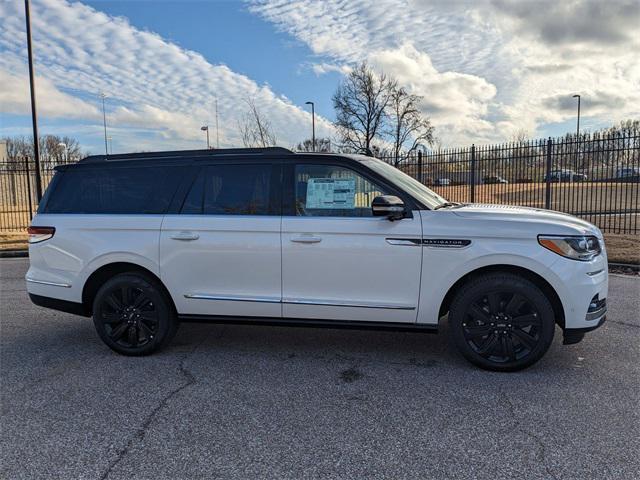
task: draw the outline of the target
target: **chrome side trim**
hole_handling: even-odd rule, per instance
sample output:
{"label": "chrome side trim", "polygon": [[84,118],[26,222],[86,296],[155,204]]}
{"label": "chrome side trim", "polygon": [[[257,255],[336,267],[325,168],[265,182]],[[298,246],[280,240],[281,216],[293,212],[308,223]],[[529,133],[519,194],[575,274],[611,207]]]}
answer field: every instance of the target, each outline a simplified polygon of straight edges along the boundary
{"label": "chrome side trim", "polygon": [[31,283],[40,284],[59,287],[67,288],[71,288],[71,284],[64,283],[54,282],[39,280],[28,278],[26,278],[26,281]]}
{"label": "chrome side trim", "polygon": [[342,302],[308,299],[283,298],[283,303],[289,304],[304,305],[332,306],[341,307],[371,308],[386,309],[409,310],[415,310],[416,306],[396,304],[384,304],[368,303],[356,302],[340,301]]}
{"label": "chrome side trim", "polygon": [[274,297],[263,297],[241,296],[224,296],[220,295],[200,294],[184,294],[184,297],[188,299],[218,300],[219,301],[237,301],[250,302],[273,303],[281,303],[280,298]]}
{"label": "chrome side trim", "polygon": [[302,299],[286,298],[281,301],[280,298],[272,297],[226,296],[205,294],[183,294],[186,299],[196,299],[226,301],[260,302],[263,303],[281,303],[303,305],[333,306],[342,307],[371,308],[387,309],[406,310],[415,310],[416,306],[396,304],[380,304],[372,303],[350,302],[341,301],[341,302],[317,300],[311,299]]}
{"label": "chrome side trim", "polygon": [[392,245],[409,246],[420,246],[422,242],[422,240],[421,239],[399,238],[386,238],[386,242]]}

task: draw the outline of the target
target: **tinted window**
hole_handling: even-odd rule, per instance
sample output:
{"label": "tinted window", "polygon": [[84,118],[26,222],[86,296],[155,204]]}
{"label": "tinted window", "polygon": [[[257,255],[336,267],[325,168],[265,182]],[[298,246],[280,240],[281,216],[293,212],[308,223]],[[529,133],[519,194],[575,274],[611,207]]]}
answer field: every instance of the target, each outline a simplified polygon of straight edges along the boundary
{"label": "tinted window", "polygon": [[203,196],[204,176],[199,176],[194,182],[189,192],[184,201],[181,211],[181,213],[186,214],[201,214],[203,206]]}
{"label": "tinted window", "polygon": [[182,169],[178,167],[110,167],[104,168],[73,168],[66,171],[59,177],[47,203],[46,213],[118,214],[162,214],[167,210],[181,178]]}
{"label": "tinted window", "polygon": [[185,200],[181,212],[185,214],[202,213],[212,215],[267,215],[271,213],[270,202],[270,191],[272,166],[268,164],[250,165],[219,165],[206,167],[203,171],[202,176],[196,180]]}
{"label": "tinted window", "polygon": [[295,180],[296,216],[344,216],[359,217],[372,216],[371,203],[376,196],[389,194],[384,189],[352,170],[343,167],[330,165],[296,165]]}

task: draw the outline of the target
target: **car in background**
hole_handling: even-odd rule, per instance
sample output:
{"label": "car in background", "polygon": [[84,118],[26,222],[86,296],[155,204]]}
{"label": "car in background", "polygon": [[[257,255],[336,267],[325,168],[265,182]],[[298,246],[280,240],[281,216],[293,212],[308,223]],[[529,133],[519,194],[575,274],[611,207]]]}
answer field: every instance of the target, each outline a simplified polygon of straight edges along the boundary
{"label": "car in background", "polygon": [[448,178],[439,178],[434,181],[434,185],[437,186],[447,186],[451,185],[451,180]]}
{"label": "car in background", "polygon": [[634,177],[640,177],[640,168],[634,167],[619,167],[616,169],[615,178],[617,179],[624,178],[626,179]]}
{"label": "car in background", "polygon": [[500,176],[494,175],[496,176],[488,176],[483,179],[483,183],[486,184],[506,184],[510,183],[507,180]]}
{"label": "car in background", "polygon": [[585,182],[588,178],[586,174],[577,173],[573,170],[567,169],[560,169],[556,170],[553,170],[545,176],[545,181],[556,182]]}

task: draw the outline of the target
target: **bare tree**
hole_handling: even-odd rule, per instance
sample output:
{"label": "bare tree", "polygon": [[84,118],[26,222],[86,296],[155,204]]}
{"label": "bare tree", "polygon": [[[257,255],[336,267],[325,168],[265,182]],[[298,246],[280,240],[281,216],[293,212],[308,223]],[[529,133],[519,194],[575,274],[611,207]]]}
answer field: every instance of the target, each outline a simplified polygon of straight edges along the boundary
{"label": "bare tree", "polygon": [[385,111],[389,102],[391,90],[395,88],[395,81],[389,80],[385,74],[376,75],[364,61],[350,73],[338,88],[332,98],[336,116],[335,124],[344,147],[369,155],[372,155],[372,141],[382,131],[386,116]]}
{"label": "bare tree", "polygon": [[[322,153],[328,153],[332,151],[331,138],[316,138],[316,146],[315,151]],[[312,152],[314,151],[312,139],[306,139],[301,143],[296,146],[296,150],[302,152]]]}
{"label": "bare tree", "polygon": [[[67,136],[61,137],[54,135],[44,135],[39,138],[40,153],[43,163],[59,164],[67,160],[72,161],[76,161],[87,155],[81,148],[78,140]],[[6,137],[7,155],[8,160],[15,161],[20,158],[33,156],[33,142],[32,137],[18,136],[13,137]]]}
{"label": "bare tree", "polygon": [[388,108],[389,124],[388,133],[392,139],[394,164],[396,166],[400,163],[403,150],[405,156],[416,147],[419,143],[427,143],[431,145],[434,139],[433,133],[434,128],[428,118],[424,117],[418,108],[418,106],[423,97],[418,95],[410,94],[402,87],[396,87],[391,90]]}
{"label": "bare tree", "polygon": [[519,129],[512,135],[510,140],[514,143],[524,143],[528,141],[531,137],[531,134],[525,129]]}
{"label": "bare tree", "polygon": [[239,128],[244,146],[249,148],[262,147],[267,147],[276,145],[276,136],[267,118],[263,116],[257,107],[253,99],[246,99],[248,109],[239,122]]}

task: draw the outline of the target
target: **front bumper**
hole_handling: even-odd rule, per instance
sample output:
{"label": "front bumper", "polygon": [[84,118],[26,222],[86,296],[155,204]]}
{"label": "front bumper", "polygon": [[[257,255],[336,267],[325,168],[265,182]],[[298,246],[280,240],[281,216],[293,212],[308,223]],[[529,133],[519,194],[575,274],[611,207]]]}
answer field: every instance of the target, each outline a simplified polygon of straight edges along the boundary
{"label": "front bumper", "polygon": [[597,328],[606,313],[606,300],[608,296],[608,266],[606,262],[606,255],[601,255],[589,262],[580,262],[573,260],[561,258],[552,264],[551,269],[552,274],[548,277],[557,293],[563,307],[564,318],[558,322],[564,330],[587,331]]}
{"label": "front bumper", "polygon": [[595,325],[589,327],[579,328],[565,328],[563,334],[563,345],[569,345],[579,343],[583,339],[585,334],[598,328],[604,324],[606,320],[606,315],[603,315],[598,321]]}

